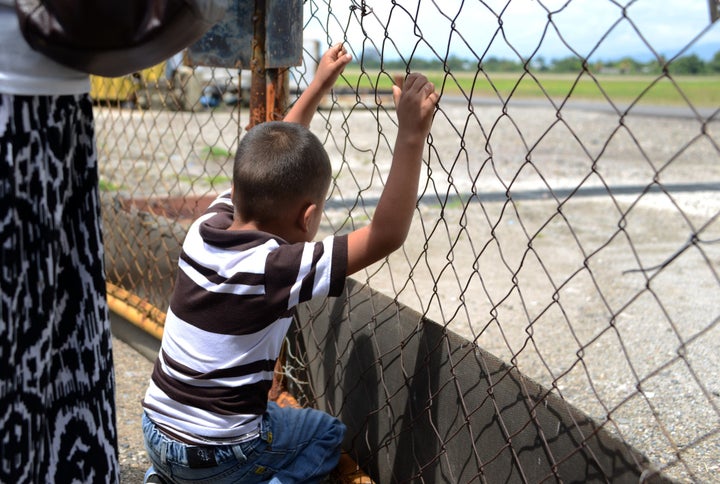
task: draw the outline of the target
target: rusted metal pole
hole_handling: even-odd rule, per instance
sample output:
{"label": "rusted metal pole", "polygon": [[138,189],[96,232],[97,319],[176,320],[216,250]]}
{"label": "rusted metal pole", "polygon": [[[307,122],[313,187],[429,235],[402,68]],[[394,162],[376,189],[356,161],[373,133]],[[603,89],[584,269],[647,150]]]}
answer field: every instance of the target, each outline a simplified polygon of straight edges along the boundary
{"label": "rusted metal pole", "polygon": [[266,17],[266,0],[256,0],[253,21],[254,30],[252,45],[252,57],[250,65],[252,77],[249,103],[250,121],[246,129],[250,129],[257,124],[267,121],[282,119],[287,107],[288,97],[288,68],[267,68],[266,57],[267,22]]}
{"label": "rusted metal pole", "polygon": [[265,0],[256,0],[253,18],[253,27],[252,56],[250,64],[251,74],[251,82],[249,104],[249,123],[246,129],[250,129],[257,124],[264,122],[267,118],[266,85],[265,51],[266,29],[265,13],[266,9]]}
{"label": "rusted metal pole", "polygon": [[288,68],[267,69],[266,100],[266,106],[267,120],[282,120],[287,107],[287,102],[289,95]]}

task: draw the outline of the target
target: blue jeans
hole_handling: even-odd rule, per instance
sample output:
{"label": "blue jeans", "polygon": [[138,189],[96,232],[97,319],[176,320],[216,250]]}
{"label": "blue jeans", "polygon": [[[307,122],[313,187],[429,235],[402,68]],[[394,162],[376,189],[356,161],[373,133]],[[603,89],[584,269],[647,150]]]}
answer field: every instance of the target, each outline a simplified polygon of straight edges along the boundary
{"label": "blue jeans", "polygon": [[162,434],[145,413],[142,422],[146,449],[157,473],[171,483],[254,483],[269,482],[273,484],[302,483],[316,483],[326,476],[337,466],[345,427],[339,420],[324,412],[312,409],[281,408],[273,402],[268,402],[268,408],[262,420],[259,437],[243,443],[232,445],[194,446],[179,442]]}

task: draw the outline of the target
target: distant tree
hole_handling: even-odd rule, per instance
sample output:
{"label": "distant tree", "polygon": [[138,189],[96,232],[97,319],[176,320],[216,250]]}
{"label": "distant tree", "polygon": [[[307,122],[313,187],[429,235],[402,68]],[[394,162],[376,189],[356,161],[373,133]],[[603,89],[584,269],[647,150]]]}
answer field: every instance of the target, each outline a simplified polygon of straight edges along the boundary
{"label": "distant tree", "polygon": [[448,70],[455,71],[464,71],[469,69],[470,62],[462,58],[455,55],[450,55],[445,62],[445,66],[446,66]]}
{"label": "distant tree", "polygon": [[594,62],[593,62],[591,66],[591,68],[592,72],[597,73],[602,73],[606,65],[602,60],[598,60]]}
{"label": "distant tree", "polygon": [[623,57],[617,62],[617,66],[621,74],[630,74],[637,73],[641,71],[641,64],[634,59],[630,57]]}
{"label": "distant tree", "polygon": [[563,73],[572,72],[578,72],[583,70],[583,60],[577,57],[571,56],[563,58],[554,60],[553,59],[550,69],[553,72]]}
{"label": "distant tree", "polygon": [[707,66],[709,72],[714,73],[720,73],[720,51],[717,51]]}
{"label": "distant tree", "polygon": [[697,55],[693,54],[692,55],[681,57],[670,63],[669,70],[672,74],[691,75],[702,74],[705,70],[706,67],[704,62]]}
{"label": "distant tree", "polygon": [[382,61],[382,65],[384,70],[390,70],[403,71],[407,69],[407,66],[403,60],[399,59],[388,59]]}
{"label": "distant tree", "polygon": [[538,56],[531,60],[530,64],[533,69],[542,72],[549,70],[549,68],[546,59],[542,56]]}
{"label": "distant tree", "polygon": [[662,73],[666,66],[667,60],[664,55],[660,55],[656,58],[648,62],[641,68],[644,73],[654,74],[658,74]]}
{"label": "distant tree", "polygon": [[483,59],[481,63],[481,67],[487,72],[518,72],[523,70],[523,64],[506,59],[502,59],[495,57],[489,57],[488,59]]}
{"label": "distant tree", "polygon": [[[533,57],[527,62],[521,59],[514,60],[492,56],[480,59],[468,59],[452,54],[445,59],[436,58],[430,59],[420,57],[404,58],[381,58],[381,54],[376,49],[366,49],[362,54],[362,68],[367,69],[381,69],[388,71],[425,70],[458,72],[463,71],[473,72],[479,67],[486,72],[496,73],[505,72],[521,72],[527,68],[535,72],[576,73],[583,71],[584,59],[574,56],[557,59],[547,60],[541,56]],[[597,60],[587,65],[587,69],[595,73],[636,74],[660,74],[666,70],[674,75],[694,75],[708,73],[720,73],[720,51],[718,51],[711,60],[706,63],[701,58],[694,54],[678,58],[669,63],[665,57],[661,55],[645,64],[630,57],[625,57],[615,60]]]}
{"label": "distant tree", "polygon": [[443,63],[437,59],[433,60],[430,60],[417,57],[410,58],[410,70],[416,70],[420,71],[427,70],[442,70]]}

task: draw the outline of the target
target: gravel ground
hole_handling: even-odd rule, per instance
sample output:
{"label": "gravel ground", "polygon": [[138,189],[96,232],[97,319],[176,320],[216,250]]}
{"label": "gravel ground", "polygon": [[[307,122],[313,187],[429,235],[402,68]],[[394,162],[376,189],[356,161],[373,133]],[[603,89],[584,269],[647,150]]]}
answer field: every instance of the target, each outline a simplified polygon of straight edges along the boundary
{"label": "gravel ground", "polygon": [[145,392],[152,369],[152,363],[146,358],[142,356],[120,339],[113,337],[113,353],[117,386],[116,395],[119,457],[122,483],[142,483],[145,472],[150,464],[143,445],[141,422],[142,409],[141,402]]}
{"label": "gravel ground", "polygon": [[[388,260],[357,276],[508,361],[544,385],[557,385],[558,394],[599,421],[609,420],[608,428],[642,451],[671,476],[686,481],[713,482],[720,471],[720,234],[720,123],[682,117],[627,116],[567,106],[561,113],[537,106],[467,106],[445,102],[435,121],[421,203],[407,245]],[[217,189],[208,175],[229,174],[229,160],[203,156],[204,147],[221,145],[234,152],[237,126],[228,113],[98,112],[99,141],[109,153],[100,173],[127,195],[202,195]],[[317,116],[312,127],[326,143],[337,173],[322,232],[345,231],[371,214],[389,163],[388,145],[394,134],[393,113],[338,106]],[[150,373],[150,363],[116,341],[116,364],[123,481],[135,483],[147,466],[139,438],[139,402]],[[663,184],[665,191],[647,188],[655,180]],[[146,141],[157,140],[150,153]]]}

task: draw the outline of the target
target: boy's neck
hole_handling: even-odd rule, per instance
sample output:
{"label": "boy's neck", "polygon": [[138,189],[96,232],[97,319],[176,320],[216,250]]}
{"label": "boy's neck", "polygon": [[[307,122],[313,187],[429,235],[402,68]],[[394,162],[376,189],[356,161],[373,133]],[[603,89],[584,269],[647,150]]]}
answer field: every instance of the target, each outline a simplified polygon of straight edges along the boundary
{"label": "boy's neck", "polygon": [[234,218],[233,223],[226,229],[229,230],[237,231],[244,230],[261,230],[255,222],[244,222]]}
{"label": "boy's neck", "polygon": [[261,225],[254,221],[244,222],[244,221],[235,219],[231,225],[226,230],[239,231],[258,231],[270,234],[292,243],[293,236],[289,233],[287,231],[281,230],[277,227],[266,225]]}

